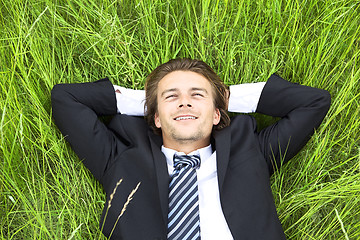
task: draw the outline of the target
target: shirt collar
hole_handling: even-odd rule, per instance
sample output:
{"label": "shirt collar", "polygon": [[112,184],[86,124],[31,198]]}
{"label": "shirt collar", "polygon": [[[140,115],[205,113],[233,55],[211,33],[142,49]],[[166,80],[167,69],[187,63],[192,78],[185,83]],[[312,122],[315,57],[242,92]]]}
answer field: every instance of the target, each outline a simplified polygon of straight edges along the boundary
{"label": "shirt collar", "polygon": [[[202,163],[211,157],[212,153],[212,149],[211,144],[205,147],[194,151],[188,154],[189,155],[199,154],[201,163]],[[169,170],[172,172],[173,168],[173,158],[174,154],[178,151],[168,148],[167,148],[162,145],[161,150],[164,154],[165,155]],[[200,167],[201,169],[201,165],[200,163]]]}

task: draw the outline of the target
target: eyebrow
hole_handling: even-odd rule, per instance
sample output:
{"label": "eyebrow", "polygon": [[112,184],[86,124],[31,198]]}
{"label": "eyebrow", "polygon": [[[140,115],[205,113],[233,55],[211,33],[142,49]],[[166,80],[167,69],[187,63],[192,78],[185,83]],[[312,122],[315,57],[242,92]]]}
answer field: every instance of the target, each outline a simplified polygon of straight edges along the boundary
{"label": "eyebrow", "polygon": [[[166,94],[170,92],[176,92],[180,90],[177,88],[172,88],[170,89],[165,90],[161,93],[161,97],[162,97]],[[198,88],[194,87],[189,90],[191,91],[201,91],[207,94],[208,94],[207,90],[204,88]]]}
{"label": "eyebrow", "polygon": [[172,88],[170,89],[165,90],[161,93],[161,97],[163,97],[166,93],[171,92],[175,92],[179,90],[176,88]]}
{"label": "eyebrow", "polygon": [[207,90],[204,88],[197,88],[193,87],[195,88],[191,88],[191,91],[201,91],[207,94],[208,94]]}

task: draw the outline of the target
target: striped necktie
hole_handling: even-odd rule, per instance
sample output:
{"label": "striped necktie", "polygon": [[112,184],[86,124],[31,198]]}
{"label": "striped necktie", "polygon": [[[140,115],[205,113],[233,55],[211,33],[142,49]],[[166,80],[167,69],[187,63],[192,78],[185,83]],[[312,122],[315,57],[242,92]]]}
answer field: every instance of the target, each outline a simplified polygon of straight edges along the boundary
{"label": "striped necktie", "polygon": [[168,225],[168,240],[200,240],[200,226],[199,211],[198,190],[196,170],[200,165],[200,157],[196,155],[178,155],[174,154],[174,171],[169,184],[169,202]]}

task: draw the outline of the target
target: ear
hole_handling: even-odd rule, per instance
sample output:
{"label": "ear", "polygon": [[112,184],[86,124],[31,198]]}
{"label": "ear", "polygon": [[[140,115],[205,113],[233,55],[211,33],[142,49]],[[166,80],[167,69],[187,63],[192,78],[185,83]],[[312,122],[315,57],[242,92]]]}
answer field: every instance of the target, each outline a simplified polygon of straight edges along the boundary
{"label": "ear", "polygon": [[217,108],[214,110],[214,114],[213,125],[216,125],[220,122],[221,116],[220,110]]}
{"label": "ear", "polygon": [[154,116],[154,121],[155,125],[157,128],[161,128],[161,124],[160,119],[157,112],[156,112]]}

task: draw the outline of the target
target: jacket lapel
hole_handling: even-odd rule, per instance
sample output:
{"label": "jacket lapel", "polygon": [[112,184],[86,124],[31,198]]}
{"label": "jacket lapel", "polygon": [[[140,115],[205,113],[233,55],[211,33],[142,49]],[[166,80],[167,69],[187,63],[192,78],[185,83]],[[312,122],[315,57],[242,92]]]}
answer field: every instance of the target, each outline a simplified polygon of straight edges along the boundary
{"label": "jacket lapel", "polygon": [[[159,196],[164,222],[167,223],[168,205],[168,191],[169,177],[165,155],[161,151],[162,142],[162,138],[156,135],[149,129],[149,136],[155,168],[156,174],[159,193]],[[218,181],[220,193],[221,193],[223,183],[224,183],[225,176],[229,161],[230,147],[230,142],[231,134],[230,127],[226,127],[226,128],[213,132],[213,136],[215,143],[217,166]]]}
{"label": "jacket lapel", "polygon": [[217,131],[213,131],[213,137],[215,140],[216,157],[217,165],[217,169],[218,181],[220,193],[221,193],[222,188],[224,181],[227,168],[228,168],[230,151],[231,130],[230,126]]}
{"label": "jacket lapel", "polygon": [[168,195],[169,177],[166,160],[165,156],[161,151],[162,141],[162,137],[155,135],[150,129],[149,136],[154,162],[158,186],[160,203],[164,220],[164,221],[167,225],[168,218],[167,216],[168,214]]}

